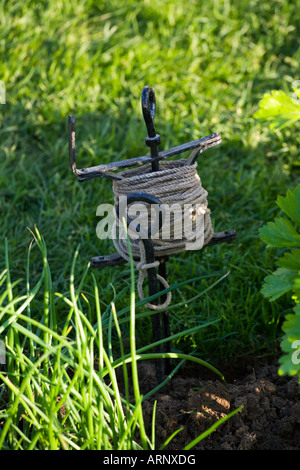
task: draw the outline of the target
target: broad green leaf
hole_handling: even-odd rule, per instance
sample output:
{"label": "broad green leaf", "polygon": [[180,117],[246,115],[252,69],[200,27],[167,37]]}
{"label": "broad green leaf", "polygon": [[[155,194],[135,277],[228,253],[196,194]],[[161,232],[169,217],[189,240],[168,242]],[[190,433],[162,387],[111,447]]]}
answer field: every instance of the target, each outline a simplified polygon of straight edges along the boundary
{"label": "broad green leaf", "polygon": [[266,243],[268,247],[300,247],[300,236],[293,225],[288,219],[280,217],[281,218],[276,218],[274,222],[269,222],[261,228],[259,230],[261,240]]}
{"label": "broad green leaf", "polygon": [[277,204],[300,228],[300,185],[299,185],[293,190],[295,191],[288,190],[286,196],[278,196],[277,203]]}
{"label": "broad green leaf", "polygon": [[288,270],[284,268],[278,268],[275,272],[268,276],[264,279],[264,283],[261,291],[263,295],[271,301],[275,300],[284,294],[288,292],[293,288],[295,279],[297,276],[297,271]]}
{"label": "broad green leaf", "polygon": [[270,121],[270,129],[281,129],[295,122],[300,119],[300,102],[289,96],[284,92],[280,90],[274,90],[270,93],[264,94],[263,99],[259,103],[259,109],[254,115],[255,118],[264,121]]}
{"label": "broad green leaf", "polygon": [[[298,247],[298,249],[292,249],[284,254],[277,262],[279,268],[273,273],[265,278],[261,293],[271,301],[274,301],[287,292],[291,291],[291,300],[295,301],[296,305],[294,309],[294,314],[290,314],[286,315],[282,328],[285,333],[281,346],[283,355],[279,358],[280,367],[278,371],[279,375],[288,375],[292,376],[297,374],[300,384],[300,274],[300,247],[299,240],[300,236],[297,230],[290,220],[281,217],[274,220],[274,222],[270,222],[260,229],[260,238],[270,247],[279,247],[283,248],[292,247]],[[276,203],[292,221],[300,228],[300,184],[292,191],[288,191],[285,197],[279,196]]]}
{"label": "broad green leaf", "polygon": [[285,317],[285,321],[283,322],[282,329],[289,338],[290,341],[299,340],[300,340],[300,304],[297,304],[293,309],[294,313],[288,314]]}
{"label": "broad green leaf", "polygon": [[291,270],[300,271],[300,249],[293,249],[289,252],[287,252],[280,258],[279,259],[276,264],[279,266],[284,267]]}
{"label": "broad green leaf", "polygon": [[279,375],[288,375],[293,376],[297,374],[299,375],[299,381],[300,379],[300,364],[297,363],[299,359],[300,355],[296,348],[292,348],[292,344],[297,344],[295,343],[291,343],[286,339],[282,341],[281,346],[282,351],[289,347],[289,351],[284,354],[279,358],[279,362],[280,366],[278,371]]}
{"label": "broad green leaf", "polygon": [[285,354],[279,359],[280,367],[278,371],[280,375],[288,375],[292,376],[298,374],[300,379],[300,303],[294,309],[294,314],[287,315],[283,324],[283,331],[286,333],[281,344],[281,349]]}

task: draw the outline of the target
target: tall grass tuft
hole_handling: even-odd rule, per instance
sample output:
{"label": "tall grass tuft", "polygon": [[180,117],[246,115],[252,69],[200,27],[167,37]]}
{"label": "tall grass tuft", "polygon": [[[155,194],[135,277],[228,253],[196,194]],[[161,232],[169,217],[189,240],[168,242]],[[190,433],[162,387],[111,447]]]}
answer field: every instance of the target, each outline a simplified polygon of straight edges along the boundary
{"label": "tall grass tuft", "polygon": [[[131,262],[131,303],[128,317],[117,313],[114,303],[110,305],[109,322],[101,312],[99,290],[95,276],[92,274],[94,305],[89,305],[89,301],[81,293],[89,269],[88,265],[79,283],[75,284],[75,274],[78,249],[74,255],[69,282],[69,295],[54,292],[45,241],[36,227],[33,233],[34,241],[41,253],[43,266],[40,278],[34,288],[30,287],[30,248],[28,254],[27,279],[25,293],[21,294],[18,288],[19,282],[11,283],[7,243],[6,248],[6,268],[1,277],[6,280],[0,298],[0,337],[5,339],[7,362],[0,372],[0,450],[13,450],[155,450],[155,419],[156,401],[153,407],[152,428],[148,437],[143,417],[143,403],[155,390],[143,397],[140,392],[138,373],[138,361],[166,357],[168,354],[155,354],[145,351],[153,349],[153,343],[137,351],[135,339],[135,302],[133,266]],[[125,353],[120,325],[121,320],[130,324],[130,354]],[[104,338],[109,338],[114,326],[119,343],[120,357],[115,358],[112,345],[105,349]],[[211,368],[211,366],[198,358],[189,355],[170,353],[171,358],[194,361]],[[58,301],[62,301],[65,307],[65,315],[62,324],[57,323],[56,306]],[[122,367],[125,391],[121,392],[116,373],[118,367]],[[214,430],[214,426],[186,447],[188,449]],[[95,309],[97,322],[93,326],[90,314],[91,308]],[[131,380],[135,396],[130,401],[129,386]],[[167,439],[162,448],[166,447],[179,430]],[[131,364],[131,378],[127,369],[127,363]],[[88,311],[84,312],[83,305],[87,305]],[[213,368],[221,378],[221,373]]]}

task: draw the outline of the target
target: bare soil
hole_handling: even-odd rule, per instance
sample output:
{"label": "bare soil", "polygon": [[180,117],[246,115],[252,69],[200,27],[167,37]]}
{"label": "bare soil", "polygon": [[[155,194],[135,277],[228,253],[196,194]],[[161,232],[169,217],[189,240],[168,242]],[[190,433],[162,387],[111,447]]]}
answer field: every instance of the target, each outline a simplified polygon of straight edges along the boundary
{"label": "bare soil", "polygon": [[[255,366],[238,364],[225,370],[218,368],[225,375],[226,385],[219,378],[202,367],[188,366],[174,376],[164,389],[143,403],[144,417],[148,431],[150,432],[154,399],[157,400],[156,423],[156,449],[178,428],[183,428],[167,446],[165,450],[181,450],[189,443],[218,420],[243,404],[243,409],[221,425],[209,436],[195,446],[193,450],[300,450],[300,386],[296,377],[279,377],[277,361],[266,361]],[[154,364],[144,362],[140,367],[139,376],[141,393],[146,394],[157,384]]]}
{"label": "bare soil", "polygon": [[[215,431],[195,446],[192,450],[300,450],[300,385],[296,377],[279,377],[277,360],[268,360],[252,365],[239,362],[218,368],[225,375],[226,383],[222,382],[217,376],[203,367],[190,364],[180,370],[167,384],[164,388],[143,402],[143,411],[147,434],[151,435],[151,427],[154,401],[157,401],[155,430],[156,428],[156,450],[177,430],[182,428],[164,450],[180,451],[214,423],[242,405],[243,409],[218,427]],[[144,361],[138,363],[140,392],[145,395],[158,384],[155,367],[151,362]],[[122,373],[120,367],[117,372],[119,384],[122,390]]]}

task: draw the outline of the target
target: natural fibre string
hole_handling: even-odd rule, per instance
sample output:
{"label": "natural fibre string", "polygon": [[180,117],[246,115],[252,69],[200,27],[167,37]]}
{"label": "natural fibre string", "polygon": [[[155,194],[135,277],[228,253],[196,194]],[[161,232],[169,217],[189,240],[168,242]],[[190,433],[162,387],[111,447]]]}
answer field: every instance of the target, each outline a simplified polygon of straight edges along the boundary
{"label": "natural fibre string", "polygon": [[[207,192],[202,186],[201,181],[196,169],[197,163],[191,164],[188,158],[184,160],[160,162],[160,171],[152,172],[150,165],[127,170],[117,174],[123,179],[113,181],[113,188],[115,203],[119,203],[120,197],[127,196],[133,192],[142,192],[157,197],[163,205],[180,207],[180,211],[176,213],[171,212],[168,220],[169,232],[167,239],[162,237],[165,232],[164,224],[158,235],[151,237],[156,261],[150,264],[146,264],[143,244],[138,237],[130,238],[130,244],[134,263],[139,271],[138,291],[140,298],[144,300],[143,287],[143,282],[149,268],[159,266],[159,258],[193,249],[201,249],[213,237],[213,230],[210,217],[210,211],[207,204]],[[116,249],[121,256],[128,261],[130,260],[126,238],[114,236],[113,241]],[[165,309],[171,301],[171,293],[168,291],[164,303],[159,305],[146,304],[149,308],[156,310]],[[165,288],[169,287],[167,281],[158,274],[158,279]],[[148,223],[151,218],[150,204],[142,204],[148,208],[147,215]],[[189,230],[183,222],[190,218]],[[184,234],[181,230],[184,225]]]}

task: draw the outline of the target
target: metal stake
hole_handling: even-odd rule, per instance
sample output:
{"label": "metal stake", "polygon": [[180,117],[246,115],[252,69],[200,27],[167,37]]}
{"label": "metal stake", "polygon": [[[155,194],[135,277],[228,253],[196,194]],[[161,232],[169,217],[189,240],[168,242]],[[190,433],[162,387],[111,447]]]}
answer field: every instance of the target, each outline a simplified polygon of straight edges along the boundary
{"label": "metal stake", "polygon": [[[145,86],[142,91],[141,101],[143,114],[148,133],[145,142],[150,149],[150,155],[132,158],[118,162],[112,162],[88,168],[77,169],[75,151],[75,120],[73,116],[69,116],[68,126],[69,130],[69,163],[72,171],[80,183],[91,179],[104,177],[118,180],[123,179],[115,171],[134,166],[151,163],[151,172],[159,172],[159,161],[180,154],[189,150],[193,151],[188,162],[193,164],[204,151],[221,143],[221,137],[219,133],[215,133],[161,152],[158,151],[160,140],[160,135],[156,133],[154,122],[156,103],[155,92],[151,87]],[[164,311],[154,315],[152,319],[152,330],[154,342],[170,336],[170,325],[168,312]],[[92,257],[91,266],[95,268],[120,265],[128,262],[116,252],[110,255]],[[236,239],[236,232],[232,229],[215,233],[206,246],[227,242]],[[151,268],[147,270],[148,277],[149,297],[156,294],[165,287],[159,285],[155,268]],[[145,193],[133,193],[126,197],[128,202],[141,201],[148,203],[160,204],[157,198]],[[155,262],[155,255],[150,230],[148,237],[142,240],[145,250],[147,264]],[[162,361],[158,361],[156,365],[157,375],[160,381],[164,373],[170,373],[171,360],[164,360],[164,371],[162,367]],[[158,271],[160,275],[166,280],[166,262],[169,257],[161,257]],[[165,343],[164,351],[170,352],[170,343]],[[158,306],[158,298],[152,302]],[[116,206],[116,213],[119,207]]]}

